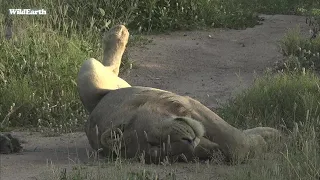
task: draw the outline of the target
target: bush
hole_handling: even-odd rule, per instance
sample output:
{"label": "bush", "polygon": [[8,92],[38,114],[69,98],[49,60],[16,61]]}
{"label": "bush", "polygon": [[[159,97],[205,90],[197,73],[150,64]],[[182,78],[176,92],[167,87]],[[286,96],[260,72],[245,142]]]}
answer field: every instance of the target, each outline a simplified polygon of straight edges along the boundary
{"label": "bush", "polygon": [[256,79],[253,86],[229,101],[229,102],[219,109],[218,113],[227,121],[237,127],[245,129],[260,126],[270,126],[285,130],[286,134],[285,143],[281,142],[274,142],[270,154],[266,154],[256,159],[252,159],[251,162],[244,166],[239,166],[232,172],[228,174],[228,179],[245,179],[251,180],[260,179],[262,180],[275,179],[299,180],[304,179],[318,179],[320,176],[318,167],[320,162],[319,151],[320,119],[319,121],[320,89],[320,80],[317,75],[309,72],[294,71],[292,72],[285,72],[272,75],[268,73],[264,76]]}
{"label": "bush", "polygon": [[256,5],[257,11],[262,13],[269,14],[299,14],[301,13],[301,9],[308,10],[312,8],[320,7],[320,1],[308,0],[262,0],[256,0]]}
{"label": "bush", "polygon": [[10,8],[40,7],[46,9],[52,17],[47,19],[49,21],[52,28],[69,33],[75,30],[85,33],[88,29],[100,29],[104,27],[109,27],[119,23],[125,24],[133,31],[140,31],[144,32],[157,31],[161,31],[177,29],[188,29],[207,26],[238,28],[244,28],[250,26],[254,26],[257,22],[257,16],[253,4],[244,0],[230,0],[226,1],[216,0],[151,0],[144,1],[130,0],[97,0],[88,2],[83,0],[63,0],[59,2],[43,0],[38,2],[30,1],[19,1],[13,2],[9,1],[4,3],[3,10],[6,11]]}
{"label": "bush", "polygon": [[282,52],[285,57],[283,62],[275,68],[279,70],[296,71],[300,71],[303,69],[316,70],[320,68],[320,36],[316,36],[316,37],[311,39],[301,36],[299,28],[296,29],[289,30],[285,37],[281,40],[280,45]]}
{"label": "bush", "polygon": [[224,119],[237,127],[245,128],[244,129],[257,126],[285,127],[292,130],[295,122],[301,123],[305,123],[306,118],[308,119],[315,120],[319,117],[320,89],[319,85],[320,81],[318,77],[311,73],[307,73],[303,74],[294,72],[292,73],[280,73],[273,76],[273,75],[268,74],[264,77],[256,79],[253,86],[232,99],[218,111]]}
{"label": "bush", "polygon": [[[80,102],[76,88],[75,78],[82,62],[90,55],[96,57],[97,52],[90,52],[82,47],[88,44],[86,41],[77,37],[66,38],[51,30],[37,24],[31,26],[27,26],[24,31],[19,32],[11,41],[4,38],[0,38],[0,64],[2,77],[0,80],[0,101],[3,102],[0,106],[0,119],[5,119],[1,124],[1,128],[8,126],[22,126],[26,127],[31,126],[49,127],[53,131],[67,132],[71,127],[76,128],[80,126],[85,118],[85,113]],[[10,117],[6,116],[9,112]]]}
{"label": "bush", "polygon": [[278,62],[276,69],[278,70],[293,71],[301,71],[302,69],[317,70],[320,68],[320,37],[319,33],[320,25],[320,13],[319,9],[313,9],[309,11],[303,13],[307,15],[306,22],[310,25],[311,34],[310,38],[301,35],[300,28],[298,27],[295,29],[290,29],[285,36],[280,42],[280,47],[282,52],[285,57],[283,62]]}
{"label": "bush", "polygon": [[286,180],[304,180],[319,179],[320,175],[319,170],[320,161],[319,150],[320,146],[319,141],[319,128],[317,132],[319,125],[319,118],[313,119],[315,117],[308,116],[300,123],[293,123],[293,128],[286,138],[285,143],[273,142],[272,149],[269,149],[270,154],[265,154],[249,161],[251,162],[243,166],[238,166],[234,171],[229,173],[227,179],[248,180],[254,180],[258,179],[263,180],[277,179]]}

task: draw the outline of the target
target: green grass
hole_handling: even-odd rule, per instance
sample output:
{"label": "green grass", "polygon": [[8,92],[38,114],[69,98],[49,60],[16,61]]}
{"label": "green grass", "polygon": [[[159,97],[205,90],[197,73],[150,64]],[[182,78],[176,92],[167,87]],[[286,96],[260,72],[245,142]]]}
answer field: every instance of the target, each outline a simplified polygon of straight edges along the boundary
{"label": "green grass", "polygon": [[82,109],[82,105],[79,102],[76,90],[76,85],[74,81],[81,62],[87,57],[96,52],[92,52],[82,47],[87,45],[86,40],[76,37],[66,37],[57,35],[58,33],[49,29],[45,28],[37,23],[31,24],[29,22],[24,31],[19,31],[9,42],[2,37],[0,45],[1,49],[0,54],[3,78],[0,83],[2,88],[0,92],[1,102],[5,102],[0,107],[2,117],[11,111],[10,108],[13,104],[12,110],[14,111],[7,122],[3,122],[2,125],[17,126],[38,126],[36,125],[46,126],[54,129],[58,128],[63,129],[78,126],[85,113]]}
{"label": "green grass", "polygon": [[300,31],[300,27],[293,29],[289,29],[287,33],[280,42],[280,48],[282,53],[285,57],[283,61],[278,63],[276,69],[284,71],[300,71],[304,69],[313,70],[319,70],[320,66],[320,8],[313,8],[307,12],[304,8],[299,10],[302,14],[306,15],[306,23],[309,25],[311,34],[309,36],[303,35]]}
{"label": "green grass", "polygon": [[[241,104],[245,106],[238,109],[241,111],[247,108],[247,112],[253,109],[249,114],[255,110],[260,113],[263,105],[270,114],[271,115],[261,114],[257,113],[255,119],[250,122],[245,120],[242,122],[238,122],[242,120],[229,119],[230,122],[242,124],[242,126],[250,126],[254,124],[261,124],[256,122],[261,120],[264,125],[269,125],[277,128],[283,121],[287,120],[291,125],[290,129],[286,128],[285,131],[286,137],[284,143],[274,142],[269,153],[260,157],[251,160],[246,165],[236,167],[234,171],[230,171],[228,175],[228,179],[247,180],[253,180],[257,179],[266,180],[272,179],[273,180],[311,180],[320,178],[320,159],[319,155],[320,151],[319,141],[320,137],[319,120],[319,115],[314,110],[319,104],[319,99],[313,96],[319,96],[316,92],[307,87],[308,90],[301,91],[302,88],[298,88],[299,93],[296,91],[291,93],[293,85],[300,81],[302,86],[308,84],[301,81],[312,81],[310,84],[320,81],[306,74],[304,77],[296,77],[300,80],[292,79],[292,75],[281,75],[282,77],[277,76],[273,78],[277,85],[270,86],[276,89],[284,96],[283,92],[293,95],[302,96],[299,98],[311,98],[307,101],[303,100],[301,104],[300,100],[296,103],[304,106],[300,110],[298,105],[290,110],[293,100],[286,95],[284,97],[278,96],[279,100],[275,100],[273,96],[277,94],[275,91],[268,93],[263,92],[263,87],[260,81],[244,95],[242,94],[238,96],[236,101],[245,100]],[[229,118],[234,116],[234,110],[240,105],[231,103],[223,109],[224,113],[229,113]],[[269,106],[276,103],[284,109]],[[279,88],[279,80],[284,83]],[[249,99],[253,100],[252,103],[246,103]],[[262,98],[259,102],[253,99]],[[288,120],[288,116],[295,116]],[[284,114],[283,119],[280,114]],[[277,124],[278,120],[282,120]],[[254,107],[255,104],[259,107]],[[310,109],[307,109],[308,105]],[[300,112],[302,114],[296,114]],[[286,78],[290,79],[284,80]],[[296,118],[302,116],[298,119]]]}
{"label": "green grass", "polygon": [[309,9],[313,8],[318,7],[320,6],[320,2],[316,0],[259,0],[255,1],[257,3],[256,6],[259,12],[269,14],[298,14],[302,13],[299,11],[302,9]]}
{"label": "green grass", "polygon": [[294,122],[304,122],[308,115],[312,120],[317,118],[320,114],[319,108],[320,96],[320,79],[312,73],[301,73],[293,72],[291,73],[279,73],[275,75],[270,74],[256,79],[254,85],[232,99],[219,110],[220,115],[229,122],[237,127],[246,128],[250,128],[258,126],[285,127],[291,130],[294,126]]}
{"label": "green grass", "polygon": [[[275,127],[282,130],[285,135],[284,141],[280,142],[273,142],[272,147],[267,154],[251,160],[243,166],[238,166],[227,175],[227,179],[235,180],[253,180],[257,179],[266,180],[272,179],[273,180],[308,180],[319,179],[320,175],[320,127],[319,111],[320,105],[320,79],[318,74],[313,71],[297,70],[298,69],[290,70],[274,73],[267,71],[265,75],[256,79],[253,86],[238,94],[218,110],[218,114],[228,122],[237,127],[244,129],[260,126],[264,126]],[[288,50],[292,50],[288,46]]]}
{"label": "green grass", "polygon": [[[320,36],[318,35],[313,38],[309,38],[313,36],[311,34],[310,37],[302,36],[299,28],[289,30],[285,37],[280,41],[280,47],[285,58],[283,62],[279,63],[277,68],[278,70],[293,71],[300,71],[304,68],[310,70],[319,70],[320,66]],[[316,26],[320,27],[320,24]]]}
{"label": "green grass", "polygon": [[[319,55],[320,49],[319,45],[320,39],[319,35],[312,38],[302,36],[298,28],[289,30],[285,37],[280,42],[280,48],[284,56],[284,61],[282,66],[275,67],[279,70],[274,74],[267,70],[265,75],[256,79],[253,86],[232,98],[218,110],[218,114],[222,116],[226,121],[235,126],[244,129],[260,126],[266,126],[275,127],[282,130],[286,136],[285,141],[280,143],[274,142],[270,153],[252,160],[244,166],[238,167],[228,175],[228,179],[253,180],[258,179],[265,180],[274,179],[289,180],[293,179],[302,180],[308,180],[319,179],[320,173],[319,143],[320,127],[319,112],[320,98],[320,81],[318,72],[319,68]],[[319,21],[319,17],[316,13],[312,12],[313,23],[312,27],[320,27]]]}
{"label": "green grass", "polygon": [[77,164],[71,169],[62,168],[51,166],[48,167],[49,171],[42,176],[44,177],[39,179],[58,180],[82,180],[87,179],[94,180],[103,179],[107,179],[136,180],[159,180],[163,179],[168,180],[176,180],[177,178],[174,168],[162,166],[148,165],[141,164],[135,163],[136,164],[131,164],[127,162],[122,164],[107,163],[103,162],[98,165],[89,166],[85,166],[80,164]]}

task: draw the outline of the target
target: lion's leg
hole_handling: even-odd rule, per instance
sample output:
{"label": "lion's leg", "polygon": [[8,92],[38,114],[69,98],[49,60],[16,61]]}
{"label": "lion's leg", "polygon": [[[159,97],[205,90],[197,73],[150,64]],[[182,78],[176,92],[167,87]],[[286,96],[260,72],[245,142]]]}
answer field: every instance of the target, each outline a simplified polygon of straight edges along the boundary
{"label": "lion's leg", "polygon": [[220,117],[215,113],[203,105],[199,102],[189,97],[189,102],[191,103],[193,110],[192,115],[191,113],[192,118],[197,120],[201,122],[204,126],[206,131],[205,136],[211,141],[219,145],[221,150],[226,157],[228,159],[233,162],[243,161],[247,156],[250,150],[250,141],[248,141],[247,135],[240,130],[232,126],[226,122]]}
{"label": "lion's leg", "polygon": [[[255,127],[257,128],[248,129],[243,131],[244,133],[250,137],[253,137],[250,139],[253,139],[253,143],[252,144],[260,143],[261,148],[259,148],[263,151],[269,148],[270,146],[271,145],[280,140],[282,140],[283,136],[283,135],[279,130],[269,127]],[[258,141],[257,139],[264,139]],[[257,149],[259,149],[258,147]]]}
{"label": "lion's leg", "polygon": [[190,101],[194,110],[191,117],[202,122],[204,126],[206,131],[206,135],[210,141],[218,144],[221,150],[227,158],[233,162],[243,162],[246,158],[251,157],[255,154],[264,150],[267,145],[268,140],[276,138],[281,137],[281,133],[277,130],[273,128],[267,127],[259,127],[242,131],[232,126],[226,122],[219,116],[196,100],[189,98]]}
{"label": "lion's leg", "polygon": [[111,71],[109,67],[104,67],[100,62],[93,58],[90,58],[83,63],[79,71],[78,76],[77,83],[79,95],[82,102],[86,109],[90,112],[93,110],[103,96],[111,90],[120,89],[118,88],[132,87],[127,82],[116,75]]}
{"label": "lion's leg", "polygon": [[252,135],[259,135],[263,137],[266,141],[271,140],[277,139],[282,137],[282,133],[278,130],[270,127],[254,127],[256,128],[247,129],[243,131],[245,134]]}
{"label": "lion's leg", "polygon": [[103,61],[103,65],[110,68],[113,73],[117,76],[118,76],[121,63],[121,60],[127,44],[128,43],[129,33],[126,27],[122,25],[119,25],[112,27],[109,31],[104,34],[103,41],[103,48],[104,54]]}
{"label": "lion's leg", "polygon": [[97,60],[93,58],[86,60],[82,65],[78,74],[78,79],[77,81],[79,94],[82,102],[87,110],[91,112],[100,100],[109,90],[113,90],[128,87],[132,87],[127,82],[118,76],[122,56],[125,50],[127,42],[129,37],[129,33],[126,27],[122,25],[112,27],[108,32],[104,33],[103,42],[103,46],[104,52],[103,63],[101,63]]}

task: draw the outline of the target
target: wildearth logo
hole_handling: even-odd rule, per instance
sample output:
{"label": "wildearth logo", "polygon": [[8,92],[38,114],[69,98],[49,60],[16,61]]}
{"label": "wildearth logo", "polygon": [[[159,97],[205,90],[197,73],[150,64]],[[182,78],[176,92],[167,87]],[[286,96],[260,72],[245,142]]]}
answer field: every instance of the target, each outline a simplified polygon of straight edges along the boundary
{"label": "wildearth logo", "polygon": [[42,9],[38,10],[28,9],[9,9],[9,14],[12,15],[45,15],[47,14],[46,10]]}

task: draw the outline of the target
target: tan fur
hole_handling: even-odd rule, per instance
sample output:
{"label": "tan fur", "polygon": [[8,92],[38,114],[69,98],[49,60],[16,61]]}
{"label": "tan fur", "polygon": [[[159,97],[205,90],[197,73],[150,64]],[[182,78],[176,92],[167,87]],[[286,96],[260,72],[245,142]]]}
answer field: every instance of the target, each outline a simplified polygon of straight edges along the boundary
{"label": "tan fur", "polygon": [[[220,117],[200,103],[188,97],[180,96],[170,92],[146,87],[131,87],[111,91],[101,99],[97,106],[92,112],[90,118],[90,123],[97,123],[97,127],[110,127],[110,122],[116,122],[127,123],[137,111],[142,108],[147,109],[148,112],[151,112],[151,117],[148,119],[152,122],[153,116],[160,116],[160,119],[167,116],[183,116],[191,118],[202,123],[206,129],[205,136],[211,141],[218,144],[227,157],[232,158],[233,155],[236,155],[243,159],[249,151],[250,147],[249,143],[244,133],[225,122]],[[141,128],[144,126],[144,122],[140,124]]]}
{"label": "tan fur", "polygon": [[122,56],[124,52],[126,45],[128,41],[129,33],[125,26],[119,25],[111,28],[109,32],[105,33],[103,40],[104,48],[104,53],[103,64],[97,60],[93,58],[86,60],[82,65],[79,71],[77,81],[79,94],[82,101],[86,109],[90,112],[92,111],[100,99],[110,90],[126,87],[131,87],[128,83],[119,77],[118,76]]}
{"label": "tan fur", "polygon": [[[149,160],[161,159],[166,155],[174,156],[180,154],[186,154],[188,159],[197,156],[203,158],[210,158],[208,152],[217,151],[221,151],[227,160],[241,162],[251,155],[263,150],[262,146],[266,143],[265,138],[269,137],[270,133],[264,133],[264,130],[268,132],[279,132],[272,128],[260,128],[253,130],[242,131],[230,125],[215,113],[203,105],[198,101],[186,96],[181,96],[174,93],[158,89],[147,87],[131,86],[122,79],[117,77],[125,42],[125,36],[119,35],[127,31],[121,30],[125,26],[119,26],[122,28],[113,28],[117,31],[111,30],[105,37],[105,44],[103,66],[94,60],[86,61],[81,68],[78,77],[78,87],[81,99],[84,105],[90,113],[89,119],[86,125],[86,132],[90,145],[95,149],[103,148],[104,152],[108,154],[115,152],[122,153],[118,155],[128,158],[138,156],[144,153]],[[118,41],[113,41],[115,36]]]}
{"label": "tan fur", "polygon": [[250,135],[248,134],[253,135],[259,135],[265,139],[278,139],[282,137],[282,134],[277,130],[273,128],[267,127],[255,127],[257,128],[248,129],[243,131],[244,133]]}
{"label": "tan fur", "polygon": [[113,73],[118,77],[122,57],[125,50],[125,48],[128,42],[129,34],[129,33],[126,27],[122,25],[118,25],[113,27],[106,33],[104,33],[103,42],[103,50],[104,54],[103,61],[103,65],[110,68]]}
{"label": "tan fur", "polygon": [[[146,108],[140,108],[135,111],[130,111],[123,116],[123,111],[117,111],[111,112],[114,108],[104,109],[108,112],[99,111],[100,107],[105,105],[99,103],[91,115],[89,121],[93,128],[96,124],[100,133],[96,134],[95,128],[86,130],[90,145],[96,149],[100,146],[104,148],[105,153],[110,154],[118,148],[122,157],[131,158],[136,157],[144,153],[147,162],[156,162],[157,158],[160,162],[165,156],[169,155],[173,156],[181,154],[185,152],[191,153],[198,144],[199,142],[199,138],[203,136],[204,132],[202,124],[192,119],[184,117],[175,117],[159,114],[155,114]],[[115,136],[119,136],[119,140],[115,140]],[[116,135],[112,134],[113,131]]]}
{"label": "tan fur", "polygon": [[[262,139],[265,141],[260,140],[260,144],[255,146],[256,147],[252,147],[252,149],[259,147],[257,146],[261,147],[261,151],[263,152],[267,150],[267,149],[272,146],[269,145],[275,144],[275,143],[280,141],[283,140],[283,134],[279,131],[273,128],[267,127],[255,127],[257,128],[248,129],[243,131],[244,133],[253,139],[254,138],[258,139]],[[255,140],[256,142],[259,140]]]}

